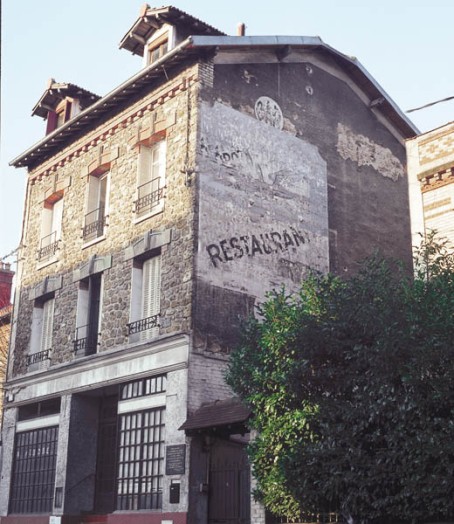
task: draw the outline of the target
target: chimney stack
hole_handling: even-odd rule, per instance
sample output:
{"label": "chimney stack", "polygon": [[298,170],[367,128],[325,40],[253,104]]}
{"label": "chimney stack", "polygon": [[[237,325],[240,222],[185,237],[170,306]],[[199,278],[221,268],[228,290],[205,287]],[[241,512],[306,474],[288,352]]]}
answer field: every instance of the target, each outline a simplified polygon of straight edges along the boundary
{"label": "chimney stack", "polygon": [[245,36],[246,32],[246,25],[243,23],[239,23],[237,27],[237,36]]}
{"label": "chimney stack", "polygon": [[12,284],[13,277],[15,273],[10,269],[11,265],[0,260],[0,308],[10,305],[11,296]]}

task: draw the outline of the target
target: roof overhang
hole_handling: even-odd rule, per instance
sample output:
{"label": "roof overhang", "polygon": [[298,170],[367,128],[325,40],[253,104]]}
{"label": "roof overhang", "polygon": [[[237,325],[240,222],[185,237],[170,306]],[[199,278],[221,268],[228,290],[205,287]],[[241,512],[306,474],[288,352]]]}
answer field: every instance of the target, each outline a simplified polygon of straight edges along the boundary
{"label": "roof overhang", "polygon": [[60,101],[67,97],[71,97],[79,99],[83,108],[88,106],[100,98],[100,96],[93,93],[74,84],[68,83],[60,83],[56,82],[52,79],[50,79],[47,87],[42,96],[32,110],[32,116],[36,115],[41,117],[46,118],[49,111],[54,111]]}
{"label": "roof overhang", "polygon": [[243,434],[249,431],[246,424],[251,415],[251,411],[245,406],[241,402],[238,398],[228,398],[203,405],[197,410],[191,414],[179,429],[185,431],[187,435],[204,434],[210,433],[220,435]]}
{"label": "roof overhang", "polygon": [[330,56],[365,93],[371,101],[370,105],[376,107],[404,138],[411,138],[420,132],[394,102],[384,90],[358,61],[339,52],[323,42],[319,37],[289,36],[190,36],[157,61],[142,69],[135,75],[61,126],[13,160],[10,164],[16,167],[27,167],[32,168],[56,152],[61,147],[74,140],[87,130],[98,124],[115,110],[120,111],[124,102],[130,99],[146,87],[150,88],[155,82],[166,81],[169,72],[175,67],[199,57],[230,50],[244,52],[262,50],[273,50],[278,56],[282,52],[287,53],[289,49],[313,51]]}
{"label": "roof overhang", "polygon": [[202,35],[223,35],[226,34],[187,13],[172,6],[157,8],[150,8],[146,3],[142,8],[139,17],[122,39],[119,45],[119,49],[124,49],[138,55],[143,56],[144,52],[144,46],[150,37],[165,24],[173,25],[184,29],[187,35],[195,34]]}

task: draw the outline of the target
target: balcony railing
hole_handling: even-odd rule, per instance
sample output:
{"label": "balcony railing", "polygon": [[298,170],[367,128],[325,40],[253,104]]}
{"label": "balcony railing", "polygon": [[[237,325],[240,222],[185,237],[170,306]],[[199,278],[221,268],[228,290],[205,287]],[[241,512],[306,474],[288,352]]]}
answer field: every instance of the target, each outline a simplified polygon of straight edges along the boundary
{"label": "balcony railing", "polygon": [[43,261],[48,259],[55,255],[55,254],[58,249],[59,245],[59,241],[57,238],[57,231],[53,231],[53,232],[46,236],[41,239],[40,243],[40,247],[38,251],[38,260]]}
{"label": "balcony railing", "polygon": [[135,202],[135,213],[140,216],[152,212],[160,203],[163,197],[164,187],[160,187],[161,181],[160,176],[138,187],[138,198]]}
{"label": "balcony railing", "polygon": [[76,328],[75,337],[73,341],[73,349],[76,356],[84,356],[96,353],[97,352],[98,338],[98,333],[89,325],[85,325]]}
{"label": "balcony railing", "polygon": [[98,238],[104,234],[104,230],[106,222],[105,211],[104,205],[92,211],[85,215],[85,221],[82,235],[84,240],[87,241],[92,240]]}
{"label": "balcony railing", "polygon": [[159,328],[159,314],[142,319],[127,324],[128,328],[128,335],[131,335],[149,330],[155,328]]}
{"label": "balcony railing", "polygon": [[34,364],[38,364],[45,361],[50,359],[50,349],[48,349],[43,351],[31,354],[26,357],[26,363],[27,367],[28,367]]}

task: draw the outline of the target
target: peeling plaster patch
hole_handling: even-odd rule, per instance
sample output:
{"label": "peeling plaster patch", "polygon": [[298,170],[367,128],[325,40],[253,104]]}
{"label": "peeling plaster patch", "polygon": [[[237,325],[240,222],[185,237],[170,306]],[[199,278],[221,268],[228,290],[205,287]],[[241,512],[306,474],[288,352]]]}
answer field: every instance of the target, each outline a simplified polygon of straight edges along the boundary
{"label": "peeling plaster patch", "polygon": [[400,177],[404,176],[404,169],[400,161],[392,154],[391,150],[375,143],[365,136],[356,134],[352,130],[340,123],[337,126],[338,135],[337,150],[341,157],[346,160],[349,159],[361,166],[372,166],[379,174],[396,182]]}
{"label": "peeling plaster patch", "polygon": [[[243,73],[242,77],[246,82],[246,83],[250,84],[253,79],[257,80],[257,76],[253,75],[250,73],[245,69]],[[258,82],[254,85],[258,86]]]}
{"label": "peeling plaster patch", "polygon": [[282,131],[284,122],[282,111],[280,107],[277,102],[267,96],[263,96],[258,98],[255,104],[255,114],[257,119],[267,124]]}

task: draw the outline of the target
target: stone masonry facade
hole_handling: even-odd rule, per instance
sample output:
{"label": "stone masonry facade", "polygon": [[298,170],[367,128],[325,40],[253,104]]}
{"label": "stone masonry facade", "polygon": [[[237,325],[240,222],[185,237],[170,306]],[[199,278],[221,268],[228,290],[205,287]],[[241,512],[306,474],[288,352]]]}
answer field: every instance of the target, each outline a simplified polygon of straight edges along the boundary
{"label": "stone masonry facade", "polygon": [[[171,230],[171,242],[162,248],[162,282],[160,335],[190,330],[191,316],[192,260],[194,249],[194,188],[186,184],[183,168],[194,156],[191,144],[196,144],[197,120],[197,66],[165,84],[158,93],[153,92],[141,99],[124,113],[109,120],[31,173],[28,191],[25,246],[21,254],[23,258],[23,275],[14,359],[14,376],[25,373],[25,358],[30,342],[33,301],[32,289],[50,277],[62,276],[62,284],[55,292],[55,314],[51,365],[72,360],[72,345],[76,324],[75,305],[77,301],[78,284],[73,282],[73,271],[92,257],[112,256],[112,266],[104,272],[104,296],[102,310],[100,352],[127,344],[126,326],[129,320],[132,260],[125,260],[125,250],[148,232]],[[138,142],[151,124],[156,133],[163,133],[167,144],[165,203],[163,211],[142,221],[136,221],[133,209],[137,182]],[[87,169],[100,155],[100,147],[105,151],[115,151],[110,166],[109,209],[105,236],[101,240],[86,246],[81,234],[87,188]],[[54,261],[40,266],[36,256],[39,246],[43,197],[51,192],[54,185],[64,180],[62,235]]]}

